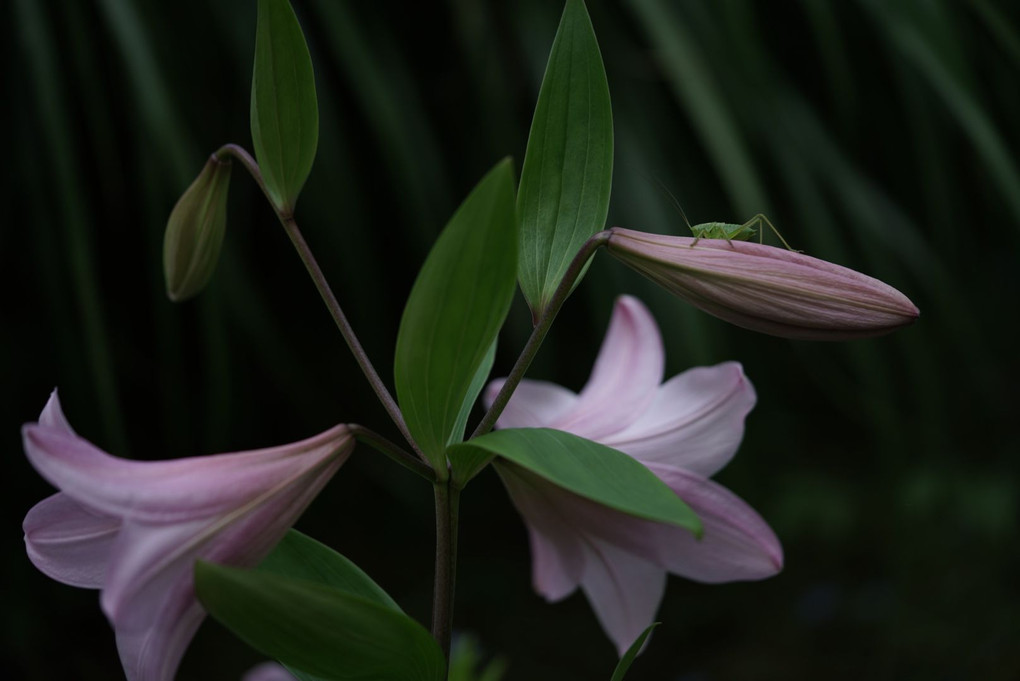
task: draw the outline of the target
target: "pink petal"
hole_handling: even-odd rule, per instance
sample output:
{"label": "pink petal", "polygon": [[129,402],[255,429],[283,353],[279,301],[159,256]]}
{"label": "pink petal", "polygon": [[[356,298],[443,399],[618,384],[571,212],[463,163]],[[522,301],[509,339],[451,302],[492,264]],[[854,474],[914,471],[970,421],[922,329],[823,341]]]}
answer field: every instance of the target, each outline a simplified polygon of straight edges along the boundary
{"label": "pink petal", "polygon": [[274,662],[265,662],[252,668],[242,677],[242,681],[295,681],[295,677],[288,672],[284,666]]}
{"label": "pink petal", "polygon": [[592,539],[586,542],[587,554],[582,586],[602,627],[622,655],[644,630],[652,623],[664,593],[666,582],[666,571],[652,562],[606,542]]}
{"label": "pink petal", "polygon": [[[580,583],[607,634],[622,653],[652,621],[665,589],[665,570],[653,562],[658,556],[657,547],[649,547],[638,535],[631,542],[613,543],[615,539],[639,533],[650,523],[613,510],[569,492],[519,466],[498,461],[495,465],[515,505],[527,524],[531,540],[534,586],[537,591],[551,601],[559,600],[572,592]],[[616,528],[608,534],[610,540],[603,538],[607,525]]]}
{"label": "pink petal", "polygon": [[121,658],[129,681],[170,681],[204,614],[195,597],[192,571],[196,558],[246,567],[263,559],[352,452],[354,441],[347,426],[338,426],[308,440],[275,448],[179,460],[151,462],[129,461],[110,456],[78,436],[69,427],[54,392],[38,423],[23,427],[26,454],[40,473],[63,491],[34,507],[24,522],[29,553],[45,572],[65,581],[93,587],[102,583],[101,605],[115,629]]}
{"label": "pink petal", "polygon": [[526,470],[503,461],[495,464],[514,502],[531,531],[536,590],[562,598],[579,580],[607,633],[622,653],[651,622],[662,595],[665,571],[707,583],[761,579],[776,574],[783,565],[782,549],[774,533],[755,511],[730,491],[698,474],[662,464],[647,464],[650,469],[665,482],[699,515],[705,532],[700,540],[686,529],[632,517],[576,495]]}
{"label": "pink petal", "polygon": [[58,394],[55,388],[51,394],[39,418],[39,424],[48,427],[54,428],[69,435],[75,435],[75,431],[71,427],[62,410],[59,400]]}
{"label": "pink petal", "polygon": [[118,650],[127,681],[173,681],[183,655],[203,620],[206,613],[196,599],[191,585],[182,582],[175,585],[172,591],[165,593],[165,599],[158,608],[147,613],[147,626],[130,629],[115,627]]}
{"label": "pink petal", "polygon": [[656,462],[681,467],[708,477],[725,466],[734,455],[742,439],[745,417],[755,404],[756,396],[739,363],[728,362],[712,367],[694,368],[676,376],[661,386],[649,408],[628,428],[603,439],[604,444],[618,449],[646,463]]}
{"label": "pink petal", "polygon": [[560,416],[551,426],[597,440],[629,426],[650,404],[663,377],[664,353],[661,336],[655,322],[647,308],[638,299],[628,296],[620,296],[617,300],[607,334],[595,363],[591,377],[581,392],[577,401],[569,412]]}
{"label": "pink petal", "polygon": [[49,577],[66,584],[86,588],[100,588],[104,581],[114,540],[121,526],[120,519],[94,512],[82,506],[63,493],[57,493],[36,504],[28,513],[23,524],[28,557],[37,568]]}
{"label": "pink petal", "polygon": [[[577,400],[576,394],[558,385],[548,382],[523,379],[518,385],[497,421],[497,427],[502,428],[527,427],[544,427],[568,410]],[[484,392],[483,399],[486,409],[490,408],[506,379],[501,377],[490,382]]]}
{"label": "pink petal", "polygon": [[242,567],[254,565],[271,550],[345,459],[344,454],[324,469],[315,469],[294,480],[287,481],[229,516],[169,525],[146,525],[135,522],[126,523],[119,536],[113,554],[111,569],[100,600],[117,633],[118,646],[129,681],[171,681],[187,647],[204,614],[194,595],[193,566],[196,558]]}
{"label": "pink petal", "polygon": [[536,591],[551,602],[560,600],[574,591],[580,582],[584,564],[584,553],[582,545],[574,529],[563,522],[547,498],[550,489],[555,492],[558,488],[516,465],[498,461],[494,465],[514,504],[524,519],[528,528],[533,564],[533,585]]}
{"label": "pink petal", "polygon": [[783,552],[778,539],[766,522],[744,501],[724,487],[695,473],[659,464],[648,464],[649,468],[678,494],[700,517],[704,530],[703,537],[699,540],[686,530],[656,523],[646,523],[646,539],[659,547],[659,562],[672,573],[700,582],[715,583],[764,579],[779,572],[783,565]]}
{"label": "pink petal", "polygon": [[211,515],[237,506],[278,480],[291,477],[319,461],[325,461],[352,439],[346,426],[338,426],[307,440],[279,447],[237,453],[160,461],[133,461],[110,456],[87,441],[58,428],[40,423],[23,426],[24,447],[29,460],[44,478],[82,504],[102,513],[154,522],[178,522]]}
{"label": "pink petal", "polygon": [[253,565],[264,557],[287,531],[349,455],[349,451],[322,465],[307,470],[298,476],[276,482],[227,515],[159,525],[130,521],[125,524],[114,548],[107,580],[101,598],[102,607],[115,627],[133,629],[146,627],[150,613],[160,608],[166,592],[180,582],[192,584],[192,565],[196,558],[238,566]]}

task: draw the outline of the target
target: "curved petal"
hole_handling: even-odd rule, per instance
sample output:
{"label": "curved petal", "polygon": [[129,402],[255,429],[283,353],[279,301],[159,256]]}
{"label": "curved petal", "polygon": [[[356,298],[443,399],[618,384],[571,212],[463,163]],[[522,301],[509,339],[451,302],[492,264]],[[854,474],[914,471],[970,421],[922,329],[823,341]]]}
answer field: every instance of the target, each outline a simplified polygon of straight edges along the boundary
{"label": "curved petal", "polygon": [[[496,467],[515,505],[528,526],[531,539],[534,583],[535,589],[550,601],[560,600],[581,584],[603,628],[622,654],[644,629],[650,624],[664,592],[666,571],[654,562],[658,555],[656,547],[649,548],[638,535],[648,522],[619,512],[578,496],[512,464],[497,463]],[[633,536],[633,541],[616,542],[611,539]]]}
{"label": "curved petal", "polygon": [[53,579],[69,585],[86,588],[100,588],[104,581],[115,537],[122,526],[118,518],[97,513],[79,504],[63,493],[57,493],[36,504],[26,515],[23,526],[28,557],[39,570]]}
{"label": "curved petal", "polygon": [[584,564],[584,553],[580,542],[571,528],[563,523],[556,510],[550,505],[543,487],[557,488],[519,467],[512,464],[496,462],[494,465],[515,506],[521,514],[528,529],[532,560],[533,585],[536,591],[551,602],[560,600],[574,591],[580,582]]}
{"label": "curved petal", "polygon": [[295,681],[295,677],[287,671],[285,667],[275,662],[264,662],[252,668],[242,677],[242,681]]}
{"label": "curved petal", "polygon": [[55,388],[51,393],[45,406],[39,418],[40,425],[51,427],[56,429],[69,435],[75,435],[75,431],[71,427],[64,414],[60,404],[57,390]]}
{"label": "curved petal", "polygon": [[178,582],[171,591],[163,594],[164,598],[159,607],[145,613],[145,623],[130,629],[114,625],[118,650],[127,681],[173,681],[183,655],[204,618],[206,613],[194,596],[193,587],[190,583]]}
{"label": "curved petal", "polygon": [[703,537],[699,540],[686,530],[666,525],[646,522],[645,537],[659,548],[661,564],[672,573],[700,582],[715,583],[764,579],[779,572],[783,565],[783,552],[778,539],[766,522],[744,501],[724,487],[699,475],[677,468],[650,463],[649,468],[677,493],[700,517],[704,530]]}
{"label": "curved petal", "polygon": [[[534,427],[544,427],[551,423],[570,408],[577,400],[576,394],[558,385],[548,382],[523,379],[518,385],[496,423],[497,428]],[[484,392],[483,399],[486,409],[490,408],[506,379],[501,377],[490,382]]]}
{"label": "curved petal", "polygon": [[58,428],[41,424],[27,424],[22,430],[26,455],[40,474],[62,491],[82,504],[103,513],[152,522],[179,522],[210,515],[238,506],[281,479],[287,479],[334,456],[337,451],[353,442],[346,425],[337,426],[312,438],[284,446],[244,452],[161,461],[132,461],[111,456],[80,437],[69,434]]}
{"label": "curved petal", "polygon": [[609,543],[591,539],[587,544],[588,556],[582,581],[582,586],[602,626],[621,656],[644,630],[652,623],[664,593],[667,573],[659,566]]}
{"label": "curved petal", "polygon": [[675,376],[660,387],[648,409],[628,428],[604,439],[604,443],[620,450],[646,463],[661,463],[684,468],[708,477],[722,469],[734,455],[743,437],[745,417],[755,404],[756,394],[738,362],[727,362],[711,367],[694,368]]}
{"label": "curved petal", "polygon": [[587,438],[597,440],[625,428],[635,421],[651,402],[662,379],[664,367],[664,353],[661,336],[655,322],[647,308],[635,298],[621,295],[617,300],[608,331],[595,363],[592,374],[573,407],[549,425]]}
{"label": "curved petal", "polygon": [[115,545],[101,599],[102,608],[116,628],[131,630],[146,627],[151,612],[160,608],[168,591],[176,590],[179,583],[192,584],[192,568],[196,558],[237,566],[251,565],[266,556],[345,460],[349,453],[294,478],[280,481],[226,515],[164,525],[154,525],[132,521],[126,522]]}
{"label": "curved petal", "polygon": [[117,632],[118,647],[129,681],[171,681],[189,643],[205,614],[195,597],[192,570],[196,558],[243,567],[253,565],[266,556],[343,461],[332,461],[326,469],[286,483],[283,488],[226,517],[164,526],[149,526],[134,522],[126,523],[118,538],[100,603]]}

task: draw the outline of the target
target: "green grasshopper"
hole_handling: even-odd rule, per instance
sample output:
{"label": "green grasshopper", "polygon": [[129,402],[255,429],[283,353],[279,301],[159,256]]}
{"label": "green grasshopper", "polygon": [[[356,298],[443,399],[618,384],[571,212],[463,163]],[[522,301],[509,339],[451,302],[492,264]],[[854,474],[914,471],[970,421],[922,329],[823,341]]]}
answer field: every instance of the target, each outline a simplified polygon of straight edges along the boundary
{"label": "green grasshopper", "polygon": [[736,224],[717,222],[703,223],[691,226],[688,221],[688,226],[695,238],[691,244],[692,248],[701,239],[724,239],[728,242],[737,241],[749,241],[757,234],[759,238],[759,243],[763,243],[764,228],[766,224],[786,248],[791,251],[795,250],[788,244],[780,233],[764,214],[759,213],[743,224]]}
{"label": "green grasshopper", "polygon": [[759,243],[763,243],[764,228],[766,224],[788,250],[798,252],[789,245],[777,229],[765,214],[759,213],[743,224],[739,224],[716,222],[703,223],[692,226],[675,195],[660,181],[656,180],[659,186],[669,197],[683,218],[695,239],[689,246],[694,247],[700,239],[724,239],[728,242],[737,241],[749,241],[757,234],[759,238]]}

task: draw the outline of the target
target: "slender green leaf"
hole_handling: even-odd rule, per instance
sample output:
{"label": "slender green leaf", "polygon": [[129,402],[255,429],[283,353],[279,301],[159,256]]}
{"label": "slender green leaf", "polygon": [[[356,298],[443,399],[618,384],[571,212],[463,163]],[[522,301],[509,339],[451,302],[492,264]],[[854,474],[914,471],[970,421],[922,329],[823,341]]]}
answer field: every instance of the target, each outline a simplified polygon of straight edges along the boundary
{"label": "slender green leaf", "polygon": [[275,206],[283,212],[291,212],[312,167],[318,142],[318,112],[311,59],[300,26],[288,0],[259,0],[250,115],[254,148],[265,184]]}
{"label": "slender green leaf", "polygon": [[[304,580],[336,588],[346,593],[360,596],[396,611],[401,611],[397,603],[365,573],[347,558],[321,543],[295,530],[291,530],[255,570],[261,572]],[[301,681],[324,681],[319,677],[288,666],[289,671]]]}
{"label": "slender green leaf", "polygon": [[445,677],[445,662],[438,644],[422,626],[405,615],[373,600],[328,586],[267,573],[246,571],[198,561],[195,570],[196,592],[204,607],[217,619],[255,649],[297,669],[320,678],[338,681],[391,681],[398,678],[413,681],[442,681]]}
{"label": "slender green leaf", "polygon": [[653,629],[661,623],[655,622],[646,628],[624,654],[619,661],[610,681],[623,681],[624,677]]}
{"label": "slender green leaf", "polygon": [[464,438],[467,422],[474,405],[486,382],[494,364],[497,342],[494,340],[478,368],[470,384],[459,414],[447,444],[460,443]]}
{"label": "slender green leaf", "polygon": [[401,608],[384,590],[350,560],[327,546],[295,530],[290,530],[258,567],[256,571],[319,583],[351,594],[360,596],[397,611]]}
{"label": "slender green leaf", "polygon": [[613,161],[613,129],[610,96],[602,59],[591,22],[582,0],[567,0],[550,55],[534,114],[521,178],[518,207],[521,222],[519,278],[522,290],[536,319],[541,315],[575,254],[589,237],[603,228],[608,213]]}
{"label": "slender green leaf", "polygon": [[395,378],[398,400],[410,431],[437,470],[446,471],[444,449],[459,427],[463,429],[462,411],[473,403],[480,388],[478,377],[508,311],[514,289],[517,260],[517,243],[512,170],[509,158],[496,165],[479,183],[450,220],[422,267],[405,307],[396,345]]}
{"label": "slender green leaf", "polygon": [[664,483],[643,465],[628,455],[611,448],[566,432],[542,428],[521,428],[495,431],[450,448],[451,457],[480,456],[476,453],[459,451],[469,449],[482,450],[490,456],[499,456],[530,471],[575,494],[631,515],[687,528],[697,533],[701,533],[701,523],[693,511]]}

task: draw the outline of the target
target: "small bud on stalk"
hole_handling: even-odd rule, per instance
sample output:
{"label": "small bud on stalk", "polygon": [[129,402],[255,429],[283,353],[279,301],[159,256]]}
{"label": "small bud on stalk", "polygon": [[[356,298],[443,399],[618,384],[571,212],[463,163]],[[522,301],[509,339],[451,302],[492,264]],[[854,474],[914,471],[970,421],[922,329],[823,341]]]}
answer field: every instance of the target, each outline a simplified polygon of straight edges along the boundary
{"label": "small bud on stalk", "polygon": [[196,295],[210,279],[217,263],[226,228],[226,208],[231,169],[231,164],[212,155],[201,172],[180,198],[170,214],[164,240],[164,269],[168,296],[172,301],[180,302]]}
{"label": "small bud on stalk", "polygon": [[882,335],[913,322],[920,315],[915,305],[898,290],[878,280],[850,269],[792,251],[750,242],[699,239],[650,234],[619,228],[612,228],[607,251],[630,267],[702,310],[743,328],[786,338],[812,340],[844,340]]}

